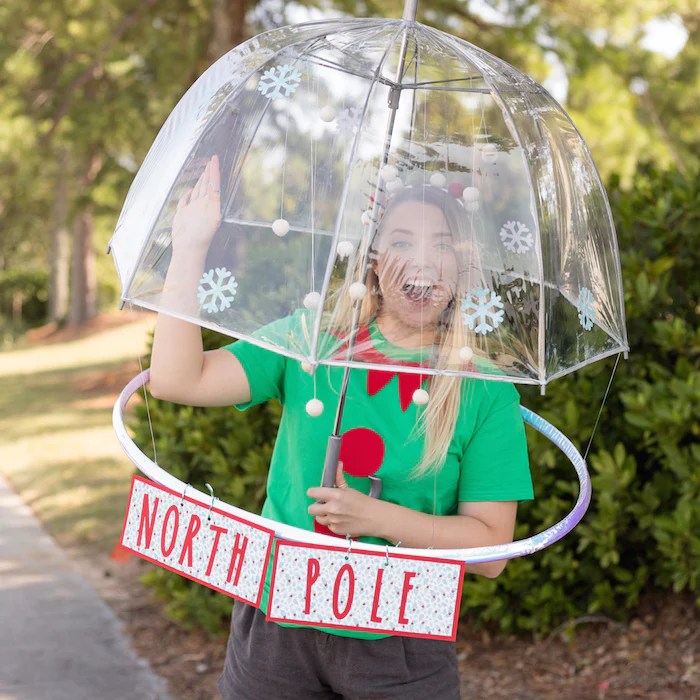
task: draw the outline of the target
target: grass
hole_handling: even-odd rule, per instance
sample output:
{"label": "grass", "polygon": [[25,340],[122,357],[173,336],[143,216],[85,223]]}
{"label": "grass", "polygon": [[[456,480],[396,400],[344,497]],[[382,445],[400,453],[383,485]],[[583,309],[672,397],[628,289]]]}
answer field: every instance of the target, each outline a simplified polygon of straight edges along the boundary
{"label": "grass", "polygon": [[147,317],[87,337],[8,352],[0,353],[0,472],[61,545],[79,550],[87,555],[110,552],[120,535],[133,467],[122,451],[113,433],[111,421],[112,406],[125,382],[138,371],[138,355],[144,351],[151,319]]}

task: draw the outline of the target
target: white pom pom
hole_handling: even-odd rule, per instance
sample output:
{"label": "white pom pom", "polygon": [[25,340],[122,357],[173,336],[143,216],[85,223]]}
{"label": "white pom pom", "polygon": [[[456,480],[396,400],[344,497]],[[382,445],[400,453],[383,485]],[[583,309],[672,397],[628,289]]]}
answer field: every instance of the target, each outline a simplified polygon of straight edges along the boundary
{"label": "white pom pom", "polygon": [[396,179],[398,176],[398,169],[393,165],[386,164],[382,167],[379,172],[384,181],[388,183],[389,182]]}
{"label": "white pom pom", "polygon": [[306,361],[302,361],[301,363],[301,367],[304,372],[308,374],[313,374],[314,370],[313,366],[310,362]]}
{"label": "white pom pom", "polygon": [[348,291],[350,296],[353,301],[357,301],[363,299],[367,292],[367,287],[361,282],[356,282],[351,284]]}
{"label": "white pom pom", "polygon": [[440,188],[444,187],[446,183],[446,177],[441,173],[436,173],[431,174],[430,180],[430,184],[435,187]]}
{"label": "white pom pom", "polygon": [[478,188],[474,187],[467,187],[463,190],[462,197],[465,203],[469,203],[476,202],[480,199],[480,192]]}
{"label": "white pom pom", "polygon": [[459,349],[459,356],[462,361],[466,363],[472,360],[474,354],[472,348],[467,346],[465,346]]}
{"label": "white pom pom", "polygon": [[480,149],[484,155],[496,153],[497,152],[497,148],[496,144],[490,142],[479,144]]}
{"label": "white pom pom", "polygon": [[338,243],[337,250],[337,255],[342,259],[348,258],[354,251],[354,245],[349,241],[342,241]]}
{"label": "white pom pom", "polygon": [[429,400],[429,395],[427,391],[421,388],[415,390],[412,397],[413,402],[418,405],[426,405]]}
{"label": "white pom pom", "polygon": [[331,105],[325,105],[320,111],[320,117],[322,121],[327,122],[331,122],[335,119],[336,115],[336,111]]}
{"label": "white pom pom", "polygon": [[361,223],[366,226],[369,225],[372,219],[372,212],[371,210],[367,210],[361,214]]}
{"label": "white pom pom", "polygon": [[324,409],[323,402],[317,399],[310,399],[307,403],[305,408],[308,415],[312,417],[317,417],[321,415]]}
{"label": "white pom pom", "polygon": [[400,178],[397,178],[386,183],[386,191],[391,194],[398,191],[402,189],[404,185]]}
{"label": "white pom pom", "polygon": [[311,310],[315,310],[319,308],[321,303],[321,297],[320,293],[316,292],[309,292],[305,297],[303,301],[304,308]]}
{"label": "white pom pom", "polygon": [[284,237],[288,232],[290,228],[289,223],[286,219],[281,218],[276,220],[272,223],[272,229],[275,234],[280,237]]}
{"label": "white pom pom", "polygon": [[473,202],[466,202],[464,206],[465,206],[465,209],[469,212],[476,212],[479,208],[479,204],[478,200]]}

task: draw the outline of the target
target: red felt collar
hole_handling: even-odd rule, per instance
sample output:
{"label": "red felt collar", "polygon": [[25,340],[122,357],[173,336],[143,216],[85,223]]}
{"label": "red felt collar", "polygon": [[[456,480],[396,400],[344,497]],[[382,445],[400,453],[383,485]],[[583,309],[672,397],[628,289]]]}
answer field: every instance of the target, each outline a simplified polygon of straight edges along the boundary
{"label": "red felt collar", "polygon": [[[367,392],[369,396],[375,395],[391,382],[394,376],[398,376],[399,398],[402,411],[406,411],[412,400],[414,392],[419,388],[423,382],[424,376],[418,373],[409,373],[391,369],[382,370],[376,369],[368,369],[367,382]],[[379,351],[372,343],[368,326],[363,326],[358,331],[355,342],[355,347],[359,348],[353,353],[353,359],[368,363],[406,366],[415,367],[426,366],[425,362],[408,361],[391,358]],[[347,343],[339,351],[337,356],[341,356],[347,347]]]}

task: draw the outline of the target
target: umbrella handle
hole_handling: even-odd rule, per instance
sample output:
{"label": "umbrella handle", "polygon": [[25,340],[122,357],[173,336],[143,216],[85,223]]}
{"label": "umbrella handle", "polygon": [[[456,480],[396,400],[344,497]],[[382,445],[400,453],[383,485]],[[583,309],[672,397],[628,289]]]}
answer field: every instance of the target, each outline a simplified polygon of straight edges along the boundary
{"label": "umbrella handle", "polygon": [[370,484],[371,484],[369,496],[373,498],[380,499],[382,491],[382,478],[374,476],[369,476]]}
{"label": "umbrella handle", "polygon": [[[331,488],[335,486],[335,480],[341,444],[341,437],[336,435],[329,436],[321,485],[327,488]],[[381,497],[382,487],[382,481],[380,477],[370,476],[370,497],[379,499]]]}
{"label": "umbrella handle", "polygon": [[322,487],[331,488],[335,486],[335,480],[340,451],[341,441],[341,437],[337,435],[330,435],[328,441],[327,448],[322,479]]}

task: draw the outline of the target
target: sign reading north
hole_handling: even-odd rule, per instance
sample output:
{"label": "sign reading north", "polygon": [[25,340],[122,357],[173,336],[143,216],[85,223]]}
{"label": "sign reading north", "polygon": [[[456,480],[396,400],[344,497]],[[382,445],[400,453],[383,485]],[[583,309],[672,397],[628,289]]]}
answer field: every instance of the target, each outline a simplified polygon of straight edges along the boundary
{"label": "sign reading north", "polygon": [[386,554],[282,541],[277,541],[273,574],[267,618],[274,621],[431,638],[453,641],[456,637],[458,617],[465,563],[449,560],[403,555],[393,552]]}
{"label": "sign reading north", "polygon": [[211,508],[140,477],[134,475],[121,540],[121,545],[143,558],[221,592],[259,607],[267,563],[272,545],[273,531],[243,520],[216,508]]}

